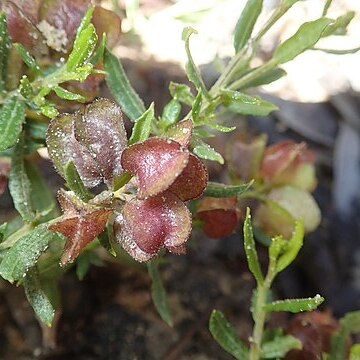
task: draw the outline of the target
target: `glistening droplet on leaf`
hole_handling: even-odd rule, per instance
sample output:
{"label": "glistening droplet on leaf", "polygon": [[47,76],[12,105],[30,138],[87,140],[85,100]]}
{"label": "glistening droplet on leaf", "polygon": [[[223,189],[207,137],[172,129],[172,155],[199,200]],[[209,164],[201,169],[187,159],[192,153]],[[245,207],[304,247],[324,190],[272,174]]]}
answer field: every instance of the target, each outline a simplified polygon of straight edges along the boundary
{"label": "glistening droplet on leaf", "polygon": [[121,163],[125,171],[127,171],[138,178],[139,185],[138,198],[142,199],[147,197],[156,195],[168,189],[169,187],[187,166],[189,159],[189,151],[176,142],[168,139],[154,137],[148,139],[143,142],[132,145],[125,149],[122,154]]}
{"label": "glistening droplet on leaf", "polygon": [[138,261],[147,261],[158,253],[161,247],[167,248],[171,251],[177,253],[182,253],[184,249],[183,245],[188,239],[191,229],[191,218],[190,213],[184,203],[175,195],[170,192],[166,192],[144,200],[140,200],[135,198],[125,204],[121,215],[116,218],[114,227],[116,239],[123,248],[133,257]]}

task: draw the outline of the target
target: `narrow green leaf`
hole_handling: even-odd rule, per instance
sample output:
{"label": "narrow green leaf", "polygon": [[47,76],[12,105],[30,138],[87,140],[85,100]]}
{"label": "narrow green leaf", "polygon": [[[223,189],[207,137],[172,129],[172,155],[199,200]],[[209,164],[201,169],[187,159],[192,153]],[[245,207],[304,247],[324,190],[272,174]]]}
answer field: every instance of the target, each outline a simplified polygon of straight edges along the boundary
{"label": "narrow green leaf", "polygon": [[29,161],[25,160],[25,170],[31,185],[31,191],[30,195],[31,203],[34,209],[37,213],[41,215],[41,221],[45,221],[49,220],[58,215],[57,208],[57,203],[51,190],[40,173],[37,167],[34,162]]}
{"label": "narrow green leaf", "polygon": [[87,10],[79,25],[77,29],[76,35],[74,43],[79,40],[79,39],[82,35],[83,30],[85,30],[91,23],[92,16],[95,9],[95,6],[91,5]]}
{"label": "narrow green leaf", "polygon": [[181,110],[181,105],[179,101],[174,99],[172,99],[165,105],[161,118],[161,125],[165,128],[166,128],[176,123],[179,117]]}
{"label": "narrow green leaf", "polygon": [[236,126],[229,127],[213,122],[206,122],[206,125],[211,128],[216,129],[218,131],[228,133],[226,132],[231,132],[235,130],[236,128]]}
{"label": "narrow green leaf", "polygon": [[8,59],[10,44],[9,36],[7,30],[7,26],[6,17],[5,13],[1,12],[0,13],[0,93],[5,90],[5,85],[7,73],[7,69]]}
{"label": "narrow green leaf", "polygon": [[34,96],[34,91],[32,86],[27,76],[25,75],[24,74],[20,80],[19,89],[20,94],[25,98],[28,99],[32,99]]}
{"label": "narrow green leaf", "polygon": [[277,64],[285,63],[293,59],[300,54],[306,50],[314,46],[318,42],[327,26],[328,26],[334,21],[327,18],[320,18],[320,19],[302,24],[294,35],[288,39],[278,46],[273,55],[272,61],[273,61]]}
{"label": "narrow green leaf", "polygon": [[66,183],[70,190],[74,191],[75,194],[80,197],[83,201],[87,202],[89,200],[93,197],[91,193],[85,186],[82,181],[73,162],[74,161],[69,161],[65,166],[64,171],[64,175],[66,182]]}
{"label": "narrow green leaf", "polygon": [[202,102],[202,91],[200,90],[196,96],[194,101],[192,105],[191,113],[191,117],[194,123],[196,123],[199,117],[199,114],[201,110]]}
{"label": "narrow green leaf", "polygon": [[326,0],[326,2],[325,2],[322,14],[322,17],[325,17],[326,16],[329,9],[331,5],[333,0]]}
{"label": "narrow green leaf", "polygon": [[174,99],[187,105],[192,106],[193,103],[195,98],[191,91],[190,87],[184,84],[179,84],[174,82],[170,82],[169,86],[169,90],[171,95]]}
{"label": "narrow green leaf", "polygon": [[130,120],[134,121],[140,117],[146,110],[144,105],[142,101],[131,85],[127,77],[120,61],[116,56],[112,54],[109,50],[105,49],[104,56],[104,66],[106,73],[106,81],[109,88],[113,96]]}
{"label": "narrow green leaf", "polygon": [[35,220],[36,216],[33,208],[31,196],[31,183],[29,179],[28,175],[26,171],[24,159],[24,138],[22,137],[20,141],[16,147],[12,157],[11,164],[11,168],[9,176],[9,187],[12,198],[16,209],[19,213],[25,222],[32,222]]}
{"label": "narrow green leaf", "polygon": [[97,34],[94,25],[90,23],[89,25],[82,30],[77,36],[75,40],[73,48],[67,60],[66,67],[69,72],[76,70],[76,68],[83,66],[90,58],[93,53],[97,43]]}
{"label": "narrow green leaf", "polygon": [[211,333],[214,338],[223,349],[239,360],[244,360],[248,359],[248,350],[244,344],[240,341],[236,335],[235,330],[232,325],[228,322],[223,313],[217,310],[213,310],[209,322],[209,329]]}
{"label": "narrow green leaf", "polygon": [[159,273],[158,264],[157,260],[152,260],[147,263],[148,272],[150,277],[152,281],[151,288],[151,292],[153,301],[156,308],[161,317],[169,326],[173,326],[173,323],[171,315],[167,297],[166,292],[164,287]]}
{"label": "narrow green leaf", "polygon": [[7,223],[4,223],[0,225],[0,243],[2,242],[5,236],[5,235],[7,228]]}
{"label": "narrow green leaf", "polygon": [[106,226],[106,228],[98,237],[100,244],[108,251],[111,256],[117,257],[117,254],[114,248],[114,246],[116,243],[113,227],[114,219],[115,218],[111,217],[110,218]]}
{"label": "narrow green leaf", "polygon": [[295,224],[295,228],[293,234],[291,238],[288,242],[284,252],[277,260],[276,271],[280,272],[287,267],[294,261],[298,254],[303,244],[304,230],[304,226],[302,220],[297,220]]}
{"label": "narrow green leaf", "polygon": [[244,239],[244,246],[247,260],[249,268],[259,286],[264,283],[262,282],[264,281],[255,245],[255,241],[253,235],[250,210],[251,209],[247,208],[245,218],[243,229]]}
{"label": "narrow green leaf", "polygon": [[17,96],[13,96],[7,98],[3,106],[0,111],[0,152],[15,145],[19,138],[22,129],[22,125],[25,119],[25,105],[23,101]]}
{"label": "narrow green leaf", "polygon": [[35,58],[31,56],[29,52],[27,50],[23,45],[19,43],[18,43],[13,44],[13,45],[17,52],[29,69],[38,73],[40,72],[40,68],[38,64],[36,62]]}
{"label": "narrow green leaf", "polygon": [[96,65],[99,61],[103,59],[104,53],[106,46],[106,33],[103,33],[102,36],[101,41],[98,47],[95,51],[90,60],[90,61],[92,65]]}
{"label": "narrow green leaf", "polygon": [[34,266],[40,256],[47,248],[51,240],[56,240],[60,241],[61,237],[57,234],[48,230],[46,223],[39,225],[30,232],[20,238],[5,254],[0,266],[0,275],[6,280],[12,283],[16,281],[22,280],[30,268]]}
{"label": "narrow green leaf", "polygon": [[153,121],[155,120],[154,115],[154,103],[151,103],[150,107],[136,120],[134,125],[133,128],[131,136],[128,141],[129,145],[146,140],[150,135]]}
{"label": "narrow green leaf", "polygon": [[262,0],[248,0],[238,20],[235,28],[234,37],[234,44],[235,52],[238,53],[247,43],[250,38],[255,24],[262,10],[263,2]]}
{"label": "narrow green leaf", "polygon": [[84,102],[86,99],[82,95],[71,92],[59,86],[57,86],[51,89],[56,93],[56,95],[59,97],[66,100],[76,101],[80,102]]}
{"label": "narrow green leaf", "polygon": [[86,251],[82,251],[76,260],[76,273],[79,280],[83,280],[88,272],[91,266],[91,265],[102,266],[103,266],[103,262],[102,261],[96,253],[90,250],[84,250]]}
{"label": "narrow green leaf", "polygon": [[26,122],[25,126],[24,126],[26,134],[31,138],[38,141],[43,141],[45,140],[48,124],[44,122],[35,121],[31,121],[31,120]]}
{"label": "narrow green leaf", "polygon": [[273,340],[262,344],[261,349],[261,357],[265,359],[283,358],[287,352],[293,349],[302,349],[302,344],[300,340],[290,335],[285,336],[277,337]]}
{"label": "narrow green leaf", "polygon": [[42,287],[41,280],[37,271],[36,267],[30,269],[24,279],[23,283],[25,291],[26,296],[30,304],[34,310],[36,315],[40,321],[44,323],[50,328],[55,314],[55,310],[52,305],[49,299],[44,291]]}
{"label": "narrow green leaf", "polygon": [[350,349],[350,359],[348,360],[360,360],[360,343],[358,343],[353,345],[352,345]]}
{"label": "narrow green leaf", "polygon": [[124,172],[122,174],[114,178],[113,183],[113,190],[116,191],[118,190],[128,183],[132,177],[132,176],[130,173]]}
{"label": "narrow green leaf", "polygon": [[353,333],[360,332],[360,311],[353,311],[355,312],[350,312],[345,315],[340,321],[340,328],[332,335],[331,342],[331,350],[329,360],[342,360],[346,358],[346,354],[348,345],[349,336]]}
{"label": "narrow green leaf", "polygon": [[192,57],[189,44],[189,39],[192,34],[197,34],[197,31],[191,27],[184,27],[182,34],[182,39],[185,43],[185,48],[188,60],[185,67],[187,75],[189,79],[195,86],[199,90],[201,90],[205,97],[209,98],[208,92],[204,83],[201,76],[200,72],[195,63]]}
{"label": "narrow green leaf", "polygon": [[40,110],[43,115],[51,119],[52,118],[56,117],[59,113],[55,106],[51,103],[47,101],[46,102],[46,103],[40,107]]}
{"label": "narrow green leaf", "polygon": [[193,153],[202,159],[215,161],[221,164],[224,164],[224,160],[222,156],[217,152],[209,145],[203,142],[198,141],[199,144],[194,147],[193,149]]}
{"label": "narrow green leaf", "polygon": [[260,75],[254,79],[242,85],[239,89],[239,90],[246,89],[272,83],[273,82],[283,77],[287,74],[286,71],[281,68],[277,67],[273,68],[272,68]]}
{"label": "narrow green leaf", "polygon": [[340,55],[352,54],[357,52],[360,51],[360,47],[355,47],[357,48],[345,49],[334,49],[316,48],[312,48],[311,50],[321,51],[327,53],[331,54]]}
{"label": "narrow green leaf", "polygon": [[221,198],[238,196],[244,193],[248,190],[249,190],[253,183],[253,181],[249,182],[249,183],[241,185],[227,185],[219,183],[212,182],[208,182],[208,184],[204,192],[204,195],[210,197]]}
{"label": "narrow green leaf", "polygon": [[269,312],[276,312],[283,311],[295,313],[306,311],[311,311],[317,308],[324,300],[323,296],[317,295],[312,298],[290,299],[275,301],[264,306],[264,309]]}
{"label": "narrow green leaf", "polygon": [[326,27],[322,34],[322,37],[326,37],[332,35],[342,35],[346,34],[348,26],[353,19],[355,15],[355,11],[349,11],[335,19],[334,23],[333,23]]}
{"label": "narrow green leaf", "polygon": [[276,105],[261,98],[257,96],[251,96],[237,91],[227,90],[222,90],[223,103],[225,107],[234,112],[239,113],[244,115],[265,116],[269,114],[269,113],[278,109]]}

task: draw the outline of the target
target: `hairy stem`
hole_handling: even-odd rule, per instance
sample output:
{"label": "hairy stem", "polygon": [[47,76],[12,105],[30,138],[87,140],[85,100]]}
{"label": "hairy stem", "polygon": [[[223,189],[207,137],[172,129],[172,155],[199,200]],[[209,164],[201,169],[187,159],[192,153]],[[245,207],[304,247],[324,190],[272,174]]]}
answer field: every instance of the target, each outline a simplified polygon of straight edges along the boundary
{"label": "hairy stem", "polygon": [[249,360],[259,360],[261,355],[261,346],[264,329],[266,318],[266,311],[264,310],[264,306],[266,302],[267,295],[271,287],[271,285],[276,274],[276,267],[274,263],[270,259],[270,262],[267,275],[262,285],[258,285],[256,295],[255,307],[254,312],[254,320],[255,322],[251,339],[250,351],[249,356]]}

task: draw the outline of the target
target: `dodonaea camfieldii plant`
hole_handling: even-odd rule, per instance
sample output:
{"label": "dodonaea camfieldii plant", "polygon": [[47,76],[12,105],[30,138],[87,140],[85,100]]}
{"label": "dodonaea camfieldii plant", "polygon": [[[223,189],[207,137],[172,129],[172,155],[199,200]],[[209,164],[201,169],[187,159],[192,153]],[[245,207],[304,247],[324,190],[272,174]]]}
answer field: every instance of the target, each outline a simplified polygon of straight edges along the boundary
{"label": "dodonaea camfieldii plant", "polygon": [[[147,108],[132,87],[119,60],[110,52],[120,32],[119,20],[113,12],[92,5],[86,0],[57,2],[40,0],[28,5],[20,1],[6,0],[0,6],[0,190],[5,192],[7,181],[17,215],[0,225],[0,275],[7,281],[21,285],[39,320],[50,326],[53,320],[58,296],[56,281],[75,264],[79,278],[83,278],[91,263],[99,261],[96,250],[102,246],[114,258],[124,249],[135,261],[146,262],[152,282],[152,297],[161,317],[171,326],[172,318],[158,270],[159,258],[165,255],[163,249],[176,254],[185,254],[194,218],[209,237],[222,237],[235,232],[239,222],[244,222],[244,245],[249,267],[257,282],[252,309],[255,326],[248,347],[238,339],[222,313],[215,309],[210,320],[210,331],[223,348],[239,359],[280,358],[291,350],[303,348],[301,341],[293,336],[264,329],[267,314],[274,311],[300,312],[314,310],[324,300],[319,294],[312,298],[271,301],[269,295],[274,278],[295,259],[303,243],[304,233],[315,229],[320,221],[320,211],[311,194],[316,184],[313,153],[303,143],[285,142],[268,146],[264,134],[252,139],[246,135],[230,140],[226,153],[230,184],[210,182],[204,160],[225,164],[223,156],[205,141],[218,132],[230,132],[237,128],[224,125],[218,109],[243,115],[265,116],[278,108],[270,102],[247,93],[248,89],[273,82],[287,74],[280,66],[308,50],[314,50],[321,38],[344,33],[355,13],[350,11],[335,19],[326,16],[332,1],[325,1],[323,12],[314,20],[303,23],[291,37],[278,45],[269,59],[254,68],[251,61],[257,53],[261,39],[293,5],[300,6],[297,0],[282,0],[256,33],[254,27],[262,10],[262,0],[248,0],[234,30],[234,55],[211,87],[207,86],[191,55],[190,38],[197,31],[187,26],[182,34],[188,59],[186,71],[192,86],[170,82],[169,88],[172,99],[165,105],[161,114],[155,114],[153,103]],[[51,161],[66,182],[56,201],[38,169],[39,148],[47,147]],[[264,275],[258,260],[250,217],[250,210],[245,210],[246,199],[254,200],[254,221],[259,239],[269,247],[269,271]],[[358,328],[346,318],[333,337],[333,344],[326,358],[336,359],[345,354],[348,334]],[[115,100],[96,98],[99,84],[104,78]],[[122,112],[133,122],[130,137],[125,133]],[[60,6],[66,18],[58,17]],[[359,352],[355,344],[351,352]]]}

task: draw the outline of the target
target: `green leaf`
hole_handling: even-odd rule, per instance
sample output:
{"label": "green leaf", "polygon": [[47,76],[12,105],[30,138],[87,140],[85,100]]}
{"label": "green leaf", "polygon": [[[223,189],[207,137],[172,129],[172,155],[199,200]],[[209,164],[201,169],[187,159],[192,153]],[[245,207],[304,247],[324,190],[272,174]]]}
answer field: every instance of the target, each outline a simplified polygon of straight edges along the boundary
{"label": "green leaf", "polygon": [[250,210],[251,209],[247,208],[245,218],[243,229],[244,239],[244,247],[249,268],[251,272],[256,280],[257,284],[259,285],[263,284],[263,280],[264,281],[255,245],[255,241],[253,235]]}
{"label": "green leaf", "polygon": [[31,56],[29,52],[27,50],[23,45],[19,43],[18,43],[13,44],[13,45],[17,52],[29,69],[35,72],[36,73],[40,73],[40,68],[38,64],[36,62],[35,58]]}
{"label": "green leaf", "polygon": [[99,61],[103,59],[104,53],[106,46],[106,33],[103,33],[102,36],[101,41],[98,47],[95,51],[90,60],[90,61],[92,65],[96,65]]}
{"label": "green leaf", "polygon": [[326,37],[332,35],[342,35],[346,34],[348,26],[353,19],[355,15],[355,11],[349,11],[335,19],[334,23],[333,23],[326,27],[322,34],[322,37]]}
{"label": "green leaf", "polygon": [[340,321],[340,328],[332,335],[331,342],[331,350],[329,360],[342,360],[346,358],[346,354],[348,345],[349,336],[353,333],[360,332],[360,311],[353,311],[355,312],[350,312],[345,315]]}
{"label": "green leaf", "polygon": [[76,261],[76,273],[79,280],[83,280],[88,272],[89,270],[91,265],[102,266],[103,266],[103,262],[102,261],[96,253],[90,250],[86,250],[82,252],[81,252]]}
{"label": "green leaf", "polygon": [[45,140],[48,124],[44,122],[34,121],[27,121],[25,125],[25,131],[27,135],[31,138],[42,142]]}
{"label": "green leaf", "polygon": [[202,159],[215,161],[221,164],[224,164],[224,160],[222,156],[217,152],[209,145],[201,141],[196,141],[199,143],[193,149],[193,153]]}
{"label": "green leaf", "polygon": [[106,73],[106,81],[109,88],[114,98],[122,108],[123,112],[128,116],[130,120],[134,121],[140,117],[146,110],[144,105],[142,101],[131,85],[127,77],[120,61],[109,50],[105,49],[104,56],[104,66]]}
{"label": "green leaf", "polygon": [[111,255],[114,257],[117,257],[117,254],[114,248],[114,246],[116,243],[114,232],[113,228],[114,218],[110,216],[110,218],[107,223],[106,228],[103,232],[99,234],[98,238],[100,243],[109,253]]}
{"label": "green leaf", "polygon": [[113,190],[116,191],[118,190],[128,183],[132,177],[132,175],[131,174],[127,172],[123,172],[122,174],[114,178],[113,183]]}
{"label": "green leaf", "polygon": [[298,254],[303,244],[304,230],[304,226],[302,220],[297,220],[295,224],[295,228],[293,234],[291,238],[288,242],[284,252],[277,260],[276,271],[280,272],[287,267],[294,261]]}
{"label": "green leaf", "polygon": [[0,225],[0,243],[2,242],[5,236],[5,235],[7,228],[7,223],[4,223]]}
{"label": "green leaf", "polygon": [[239,360],[244,360],[248,359],[248,350],[244,344],[240,341],[236,335],[235,330],[232,325],[228,322],[223,313],[217,310],[213,310],[209,322],[209,329],[211,333],[214,338],[223,349]]}
{"label": "green leaf", "polygon": [[287,352],[293,349],[302,349],[302,344],[300,340],[290,335],[285,336],[277,337],[273,340],[262,344],[261,349],[261,357],[265,359],[283,358]]}
{"label": "green leaf", "polygon": [[261,98],[257,96],[251,96],[237,91],[227,90],[222,90],[223,103],[225,107],[234,112],[239,113],[244,115],[265,116],[269,114],[269,113],[278,109],[276,105]]}
{"label": "green leaf", "polygon": [[278,312],[283,311],[295,313],[306,311],[311,311],[317,308],[324,300],[323,296],[317,295],[312,298],[290,299],[275,301],[264,306],[264,309],[269,312]]}
{"label": "green leaf", "polygon": [[181,105],[179,101],[174,99],[172,99],[165,105],[161,118],[161,125],[165,128],[166,128],[176,123],[179,117],[181,110]]}
{"label": "green leaf", "polygon": [[320,18],[320,19],[302,24],[294,35],[288,39],[278,46],[273,55],[272,61],[273,61],[277,64],[285,63],[293,59],[300,54],[306,50],[314,46],[318,42],[327,26],[328,26],[334,21],[327,18]]}
{"label": "green leaf", "polygon": [[201,90],[205,97],[209,98],[208,92],[200,74],[200,73],[193,59],[190,51],[189,42],[190,36],[193,34],[197,34],[197,31],[191,27],[185,27],[183,30],[182,35],[182,39],[185,43],[185,48],[188,60],[185,67],[188,78],[195,86],[198,90],[198,91]]}
{"label": "green leaf", "polygon": [[235,130],[236,128],[236,126],[228,127],[214,122],[208,121],[205,124],[211,128],[215,129],[221,132],[230,132]]}
{"label": "green leaf", "polygon": [[22,125],[25,119],[25,104],[20,98],[15,95],[15,96],[8,97],[5,101],[3,106],[0,111],[0,152],[15,145],[19,138],[22,129]]}
{"label": "green leaf", "polygon": [[51,119],[52,118],[56,117],[59,113],[55,106],[51,103],[47,101],[45,104],[40,107],[40,110],[43,115]]}
{"label": "green leaf", "polygon": [[169,326],[173,326],[173,323],[171,315],[167,297],[166,292],[164,287],[159,273],[158,264],[157,260],[152,260],[147,263],[148,272],[150,277],[152,281],[151,288],[151,292],[153,301],[156,308],[161,317]]}
{"label": "green leaf", "polygon": [[9,55],[10,42],[8,33],[7,28],[6,16],[4,12],[0,12],[0,93],[5,90],[5,86],[7,74],[8,55]]}
{"label": "green leaf", "polygon": [[12,198],[16,209],[20,214],[24,221],[30,223],[34,221],[36,217],[32,204],[31,193],[31,183],[25,168],[24,155],[24,141],[23,136],[20,141],[16,147],[12,157],[10,174],[9,175],[9,187]]}
{"label": "green leaf", "polygon": [[333,0],[326,0],[326,2],[325,2],[322,14],[322,17],[326,16],[329,9],[331,5]]}
{"label": "green leaf", "polygon": [[70,190],[74,191],[75,194],[80,197],[83,201],[87,202],[89,200],[93,197],[91,193],[85,186],[82,181],[73,162],[74,161],[69,161],[65,166],[64,171],[64,175],[66,182],[66,183]]}
{"label": "green leaf", "polygon": [[50,241],[55,240],[60,241],[61,237],[57,234],[48,230],[46,223],[39,225],[30,232],[21,237],[5,254],[0,266],[0,275],[6,280],[12,283],[16,281],[22,280],[30,268],[34,266],[41,254],[46,250],[49,245]]}
{"label": "green leaf", "polygon": [[73,48],[67,60],[66,67],[69,72],[74,71],[79,67],[83,66],[84,64],[88,62],[90,58],[93,53],[97,43],[97,34],[94,25],[90,23],[78,33],[74,43]]}
{"label": "green leaf", "polygon": [[57,86],[52,89],[56,94],[59,97],[66,100],[76,101],[81,102],[85,102],[86,99],[82,95],[71,92],[59,86]]}
{"label": "green leaf", "polygon": [[34,90],[27,76],[25,75],[24,74],[20,80],[19,89],[20,94],[25,98],[28,99],[32,99],[34,96]]}
{"label": "green leaf", "polygon": [[249,183],[241,185],[227,185],[219,183],[212,182],[208,182],[208,184],[204,192],[204,195],[210,197],[221,198],[238,196],[244,193],[249,190],[253,183],[253,181],[249,182]]}
{"label": "green leaf", "polygon": [[238,20],[235,28],[234,39],[234,44],[235,52],[238,53],[247,43],[252,33],[255,24],[262,10],[263,2],[262,0],[248,0]]}
{"label": "green leaf", "polygon": [[174,82],[170,82],[169,86],[169,90],[171,95],[174,99],[187,105],[192,106],[193,103],[195,98],[191,91],[190,87],[184,84],[179,84]]}
{"label": "green leaf", "polygon": [[200,111],[201,111],[202,101],[202,94],[201,89],[196,96],[194,101],[192,105],[191,113],[191,117],[194,123],[196,123],[199,117]]}
{"label": "green leaf", "polygon": [[29,161],[25,160],[25,170],[31,185],[31,194],[30,192],[31,203],[38,214],[39,213],[41,216],[41,220],[45,221],[49,220],[58,215],[55,198],[51,190],[40,173],[37,167],[34,162]]}
{"label": "green leaf", "polygon": [[75,45],[75,42],[79,41],[79,39],[82,35],[83,30],[85,30],[91,24],[91,20],[93,15],[94,9],[95,11],[95,6],[91,5],[93,6],[89,6],[77,29],[76,35],[74,43]]}
{"label": "green leaf", "polygon": [[135,121],[130,139],[129,138],[128,143],[129,145],[146,140],[150,135],[153,121],[155,120],[154,115],[154,103],[151,103],[150,107]]}
{"label": "green leaf", "polygon": [[24,284],[25,293],[28,300],[34,310],[36,315],[40,321],[51,327],[52,322],[55,314],[55,310],[47,296],[42,287],[41,280],[38,273],[37,269],[35,267],[30,269],[24,279],[23,286]]}
{"label": "green leaf", "polygon": [[272,83],[273,82],[281,78],[287,74],[286,71],[281,68],[277,67],[268,70],[263,73],[254,79],[242,85],[239,89],[239,90],[246,89]]}
{"label": "green leaf", "polygon": [[360,343],[359,343],[352,345],[352,347],[350,349],[350,359],[348,360],[359,360],[360,358]]}

